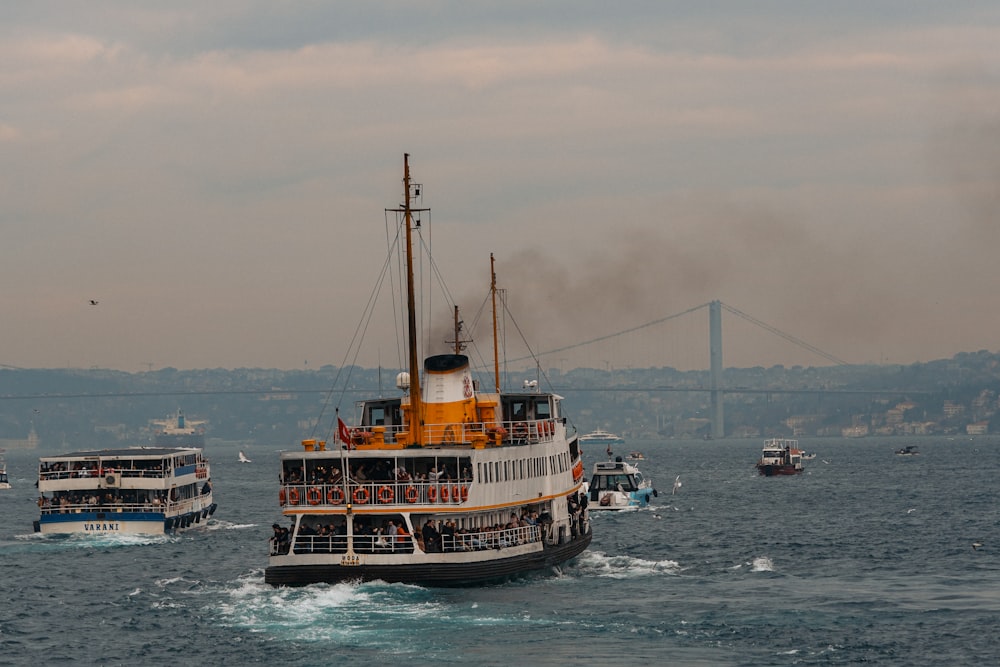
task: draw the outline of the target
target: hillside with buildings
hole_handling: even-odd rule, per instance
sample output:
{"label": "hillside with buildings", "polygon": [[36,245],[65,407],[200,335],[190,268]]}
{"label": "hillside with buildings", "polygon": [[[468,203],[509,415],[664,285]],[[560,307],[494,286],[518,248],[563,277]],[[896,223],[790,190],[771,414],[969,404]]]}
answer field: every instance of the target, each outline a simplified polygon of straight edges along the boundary
{"label": "hillside with buildings", "polygon": [[[152,443],[153,423],[181,410],[191,419],[206,420],[207,439],[292,446],[314,432],[322,438],[329,428],[330,412],[318,423],[338,369],[328,366],[317,370],[233,369],[178,370],[164,369],[134,374],[100,369],[0,369],[0,447],[53,450]],[[725,437],[809,436],[862,437],[869,435],[974,435],[1000,433],[1000,355],[982,351],[931,362],[904,366],[872,365],[724,369],[723,386]],[[710,379],[707,371],[684,372],[669,368],[581,369],[536,374],[534,370],[506,374],[504,384],[514,389],[530,378],[564,396],[568,420],[581,432],[602,428],[633,438],[698,438],[710,435]],[[393,377],[395,370],[353,369],[351,392],[333,398],[348,415],[356,399],[376,393],[392,394],[393,387],[380,387],[380,378]]]}

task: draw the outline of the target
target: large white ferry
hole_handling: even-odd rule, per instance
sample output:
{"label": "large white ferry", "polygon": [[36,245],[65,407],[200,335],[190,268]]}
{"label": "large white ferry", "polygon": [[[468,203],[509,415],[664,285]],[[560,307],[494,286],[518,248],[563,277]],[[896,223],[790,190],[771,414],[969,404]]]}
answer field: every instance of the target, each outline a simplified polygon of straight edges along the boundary
{"label": "large white ferry", "polygon": [[35,532],[48,533],[125,534],[162,534],[180,531],[204,522],[215,512],[209,463],[199,448],[133,447],[129,448],[82,451],[40,458],[38,480],[40,516],[34,523]]}
{"label": "large white ferry", "polygon": [[[456,336],[454,353],[429,356],[420,367],[417,362],[412,244],[414,229],[412,199],[420,187],[411,183],[407,155],[404,159],[404,205],[395,211],[405,237],[408,371],[397,375],[398,396],[361,401],[355,422],[349,426],[337,416],[337,446],[328,450],[323,440],[305,439],[302,450],[282,452],[278,498],[289,527],[275,524],[265,582],[274,585],[298,585],[349,580],[376,580],[443,586],[478,584],[555,566],[580,554],[592,541],[586,499],[580,492],[585,471],[576,437],[569,438],[558,395],[537,391],[537,383],[528,383],[520,393],[500,392],[499,373],[495,372],[495,392],[481,392]],[[496,332],[496,274],[492,274],[493,326]],[[495,342],[494,366],[498,368]]]}

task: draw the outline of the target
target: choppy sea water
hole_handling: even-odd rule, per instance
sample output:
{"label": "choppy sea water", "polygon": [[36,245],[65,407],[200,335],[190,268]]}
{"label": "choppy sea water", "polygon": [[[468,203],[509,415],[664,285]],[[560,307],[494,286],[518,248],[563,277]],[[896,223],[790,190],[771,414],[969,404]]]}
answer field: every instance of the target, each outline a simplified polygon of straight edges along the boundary
{"label": "choppy sea water", "polygon": [[[501,585],[467,589],[435,589],[378,583],[273,589],[262,583],[270,525],[278,519],[276,447],[244,448],[254,463],[239,465],[235,449],[209,446],[218,511],[206,527],[175,538],[58,538],[33,535],[36,452],[7,452],[12,489],[0,492],[0,664],[163,665],[381,665],[385,664],[484,665],[799,665],[823,664],[968,665],[1000,664],[1000,438],[803,440],[803,447],[818,454],[800,477],[762,478],[752,469],[761,441],[631,442],[648,457],[640,466],[660,492],[653,508],[630,513],[594,513],[594,541],[588,552],[561,570]],[[918,443],[921,456],[897,457],[894,448]],[[683,484],[677,496],[669,492],[678,473]],[[587,451],[589,464],[604,451]]]}

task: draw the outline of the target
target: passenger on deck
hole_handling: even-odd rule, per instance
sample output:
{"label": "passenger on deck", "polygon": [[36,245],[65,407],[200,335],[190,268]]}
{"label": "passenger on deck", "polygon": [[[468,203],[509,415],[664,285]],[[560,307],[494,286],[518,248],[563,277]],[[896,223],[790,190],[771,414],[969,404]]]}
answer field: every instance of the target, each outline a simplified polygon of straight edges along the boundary
{"label": "passenger on deck", "polygon": [[442,552],[440,534],[434,525],[433,521],[428,519],[421,531],[426,552]]}

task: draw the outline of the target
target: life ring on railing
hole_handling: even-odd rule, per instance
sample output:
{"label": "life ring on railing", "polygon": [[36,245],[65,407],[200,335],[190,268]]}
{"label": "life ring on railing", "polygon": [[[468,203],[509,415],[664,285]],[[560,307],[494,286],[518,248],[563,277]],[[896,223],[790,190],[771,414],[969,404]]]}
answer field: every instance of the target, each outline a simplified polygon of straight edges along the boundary
{"label": "life ring on railing", "polygon": [[441,502],[448,503],[450,497],[449,492],[449,488],[447,484],[443,484],[440,488],[440,492]]}
{"label": "life ring on railing", "polygon": [[332,505],[338,505],[342,503],[344,499],[344,495],[343,490],[338,487],[331,487],[327,493],[327,502]]}
{"label": "life ring on railing", "polygon": [[518,422],[512,425],[512,436],[515,438],[523,439],[527,437],[528,433],[527,424],[523,422]]}
{"label": "life ring on railing", "polygon": [[365,504],[369,502],[370,496],[368,490],[364,487],[359,487],[354,490],[352,497],[355,503],[360,504]]}
{"label": "life ring on railing", "polygon": [[454,502],[460,502],[460,490],[458,485],[453,485],[451,489],[451,497]]}
{"label": "life ring on railing", "polygon": [[314,486],[309,488],[306,493],[306,498],[307,502],[311,505],[318,505],[322,500],[322,493],[319,488]]}
{"label": "life ring on railing", "polygon": [[279,490],[279,506],[285,506],[287,501],[285,488]]}
{"label": "life ring on railing", "polygon": [[379,502],[385,504],[394,503],[394,492],[392,488],[387,485],[384,485],[379,488],[377,495]]}
{"label": "life ring on railing", "polygon": [[288,493],[288,503],[291,505],[298,505],[300,501],[300,494],[298,488],[292,486]]}
{"label": "life ring on railing", "polygon": [[459,496],[462,502],[467,501],[469,496],[469,491],[467,485],[462,485],[459,492]]}
{"label": "life ring on railing", "polygon": [[427,491],[428,501],[432,503],[437,502],[438,493],[436,485],[430,485]]}
{"label": "life ring on railing", "polygon": [[419,492],[416,487],[411,485],[406,489],[405,494],[405,498],[407,502],[411,503],[415,503],[419,498]]}
{"label": "life ring on railing", "polygon": [[368,444],[372,441],[373,435],[371,432],[364,431],[360,428],[356,428],[351,431],[351,442],[356,445]]}
{"label": "life ring on railing", "polygon": [[442,442],[445,444],[454,444],[456,441],[455,429],[454,425],[448,425],[444,430],[442,437]]}

